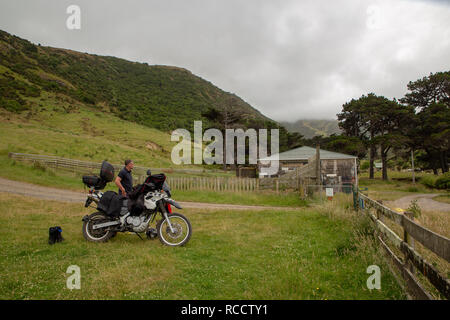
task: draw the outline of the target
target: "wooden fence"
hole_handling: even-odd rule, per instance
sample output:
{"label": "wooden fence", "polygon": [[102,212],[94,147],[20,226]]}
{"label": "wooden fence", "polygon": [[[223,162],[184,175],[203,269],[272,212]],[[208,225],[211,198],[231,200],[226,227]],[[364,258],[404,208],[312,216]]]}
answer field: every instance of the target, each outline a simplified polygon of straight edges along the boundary
{"label": "wooden fence", "polygon": [[[46,167],[65,170],[77,173],[85,173],[88,171],[97,174],[101,167],[101,163],[77,160],[59,157],[42,155],[17,153],[9,153],[9,157],[17,161],[33,163],[37,163]],[[185,169],[163,168],[152,168],[152,172],[178,173],[197,174],[201,173],[214,172],[214,170],[198,169]],[[138,175],[144,175],[148,168],[144,167],[135,166],[133,170]],[[113,164],[116,171],[121,169],[124,165]]]}
{"label": "wooden fence", "polygon": [[244,192],[254,192],[259,190],[259,179],[249,178],[225,177],[170,177],[170,175],[167,179],[171,189],[176,190],[194,190],[217,191]]}
{"label": "wooden fence", "polygon": [[[245,192],[253,192],[259,190],[259,179],[251,178],[225,177],[217,177],[211,176],[199,177],[187,176],[183,177],[171,176],[170,173],[174,172],[193,173],[203,173],[208,171],[200,170],[180,169],[152,168],[153,173],[160,172],[169,173],[167,177],[167,181],[172,190],[199,190],[222,191]],[[37,155],[16,153],[10,153],[9,157],[15,160],[37,164],[47,167],[60,170],[64,170],[75,173],[86,174],[89,172],[97,175],[101,167],[101,163],[76,160],[64,158],[41,155]],[[134,166],[133,173],[136,183],[141,183],[145,180],[147,168]],[[120,170],[124,165],[114,165],[116,171]],[[278,192],[278,183],[274,183],[274,189]]]}
{"label": "wooden fence", "polygon": [[[366,212],[374,222],[379,233],[377,237],[380,243],[399,270],[407,285],[407,290],[414,298],[419,299],[431,300],[433,298],[415,277],[416,270],[420,272],[446,299],[450,299],[450,281],[420,255],[415,249],[415,241],[419,242],[427,249],[448,262],[450,262],[450,239],[436,233],[416,223],[412,214],[408,213],[402,214],[390,209],[376,201],[369,198],[360,192],[358,192],[359,208]],[[398,235],[382,222],[385,217],[403,228],[403,238]],[[389,242],[403,254],[403,261],[398,257],[388,245]]]}

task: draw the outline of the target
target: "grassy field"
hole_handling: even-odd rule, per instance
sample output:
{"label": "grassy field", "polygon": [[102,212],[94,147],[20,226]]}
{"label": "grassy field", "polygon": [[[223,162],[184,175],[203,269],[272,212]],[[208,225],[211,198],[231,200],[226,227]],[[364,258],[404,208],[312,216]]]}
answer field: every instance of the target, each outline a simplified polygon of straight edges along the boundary
{"label": "grassy field", "polygon": [[[404,299],[405,295],[388,269],[382,254],[377,250],[368,232],[367,221],[349,210],[351,204],[349,200],[295,211],[277,212],[185,211],[192,223],[194,232],[191,240],[186,247],[174,248],[165,247],[157,240],[142,241],[134,235],[120,234],[106,244],[87,243],[81,234],[81,217],[88,212],[80,205],[35,200],[0,193],[0,205],[3,209],[0,218],[0,241],[2,249],[0,256],[0,299],[226,299]],[[67,290],[66,285],[66,268],[71,265],[78,265],[81,269],[81,290]],[[367,267],[373,263],[381,267],[381,290],[367,290]],[[64,242],[51,246],[47,245],[48,227],[59,224],[63,229]]]}
{"label": "grassy field", "polygon": [[154,167],[168,167],[172,166],[170,158],[171,149],[177,142],[170,142],[170,134],[156,129],[147,127],[123,120],[107,112],[102,112],[87,107],[65,97],[60,97],[44,92],[41,98],[34,98],[35,106],[29,111],[19,114],[12,113],[0,108],[0,149],[4,152],[17,152],[50,155],[89,161],[101,161],[107,159],[113,163],[121,163],[127,158],[133,159],[136,165]]}
{"label": "grassy field", "polygon": [[381,172],[377,171],[375,174],[375,179],[369,179],[366,171],[359,176],[359,186],[362,188],[368,188],[368,194],[371,198],[379,200],[395,200],[405,196],[420,193],[448,193],[448,191],[430,188],[420,183],[421,178],[434,175],[422,172],[416,174],[416,184],[412,183],[412,172],[401,172],[389,170],[388,172],[389,180],[385,181],[381,180]]}

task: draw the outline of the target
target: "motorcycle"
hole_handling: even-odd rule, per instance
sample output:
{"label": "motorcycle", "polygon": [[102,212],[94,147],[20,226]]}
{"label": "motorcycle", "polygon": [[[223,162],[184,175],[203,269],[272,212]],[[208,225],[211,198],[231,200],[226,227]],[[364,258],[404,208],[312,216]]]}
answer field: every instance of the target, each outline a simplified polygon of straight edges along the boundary
{"label": "motorcycle", "polygon": [[[138,215],[134,214],[130,209],[128,204],[131,199],[127,198],[118,200],[116,192],[108,191],[104,194],[101,190],[106,186],[106,182],[111,182],[114,174],[114,170],[112,166],[105,161],[103,162],[100,177],[94,176],[83,176],[83,183],[89,187],[89,192],[85,203],[85,207],[89,207],[96,202],[98,211],[83,217],[83,235],[86,240],[93,242],[105,242],[111,239],[119,232],[134,232],[143,240],[139,233],[145,233],[149,239],[153,239],[157,237],[164,245],[173,246],[183,246],[189,241],[192,234],[192,229],[190,221],[183,215],[172,211],[172,206],[178,209],[183,209],[176,201],[171,198],[170,190],[165,182],[164,187],[160,184],[151,182],[154,177],[161,177],[166,178],[163,174],[152,176],[149,170],[147,178],[143,184],[135,187],[138,195],[142,197],[143,205]],[[110,208],[112,200],[121,202],[120,210],[115,209],[118,214],[111,214],[105,206],[106,193],[115,200],[106,199]],[[149,227],[159,215],[162,218],[156,222],[156,228]]]}

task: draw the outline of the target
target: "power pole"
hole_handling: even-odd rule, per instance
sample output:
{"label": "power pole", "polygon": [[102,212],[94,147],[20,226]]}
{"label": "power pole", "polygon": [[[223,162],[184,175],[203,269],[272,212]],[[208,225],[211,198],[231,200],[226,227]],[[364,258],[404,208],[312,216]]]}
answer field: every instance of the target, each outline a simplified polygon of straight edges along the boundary
{"label": "power pole", "polygon": [[412,179],[414,185],[415,183],[415,174],[414,159],[414,152],[415,151],[411,150],[411,154],[412,170]]}

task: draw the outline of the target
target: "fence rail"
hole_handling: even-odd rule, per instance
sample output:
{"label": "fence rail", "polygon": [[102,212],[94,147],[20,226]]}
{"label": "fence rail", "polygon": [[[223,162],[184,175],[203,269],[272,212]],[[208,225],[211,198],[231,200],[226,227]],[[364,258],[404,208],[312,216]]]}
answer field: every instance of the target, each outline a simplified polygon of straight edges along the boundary
{"label": "fence rail", "polygon": [[[259,179],[251,178],[227,177],[196,177],[188,176],[184,177],[168,176],[167,180],[172,190],[201,190],[220,191],[251,192],[258,191],[260,187],[259,183]],[[78,173],[86,173],[87,170],[97,174],[101,167],[101,163],[76,160],[51,156],[27,154],[15,153],[10,153],[9,157],[15,160],[20,161],[34,163],[38,163],[43,166]],[[200,170],[180,169],[152,168],[152,172],[161,172],[170,173],[174,172],[193,173],[202,173],[208,171]],[[147,168],[135,166],[133,170],[135,178],[135,182],[141,183],[145,180]],[[120,170],[124,165],[114,165],[116,171]],[[274,187],[278,192],[278,183]]]}
{"label": "fence rail", "polygon": [[[392,210],[363,194],[358,192],[359,207],[364,210],[375,223],[377,230],[385,237],[378,237],[381,244],[395,264],[400,270],[402,275],[405,280],[410,293],[417,299],[432,299],[432,297],[417,280],[413,275],[417,269],[446,299],[450,299],[450,281],[420,255],[414,248],[414,240],[420,242],[423,246],[448,262],[450,261],[450,239],[436,233],[420,225],[413,221],[413,215],[407,213],[401,214]],[[399,236],[387,226],[382,221],[385,216],[396,224],[402,227],[404,231],[403,239]],[[385,243],[384,239],[389,240],[392,245],[401,251],[404,255],[404,261],[402,262]],[[371,210],[375,211],[376,215],[372,214]]]}
{"label": "fence rail", "polygon": [[167,179],[171,189],[176,190],[190,190],[221,191],[244,192],[253,192],[259,190],[259,179],[249,178],[225,177],[168,177]]}
{"label": "fence rail", "polygon": [[[59,169],[64,169],[75,172],[79,172],[87,170],[99,170],[101,167],[101,163],[77,160],[59,157],[33,154],[15,153],[9,153],[10,158],[18,161],[35,163],[39,163],[47,167]],[[198,169],[187,169],[165,168],[152,168],[152,171],[157,172],[155,171],[170,173],[174,172],[183,173],[190,173],[197,174],[207,172],[214,172],[214,170]],[[133,170],[139,174],[145,174],[148,168],[144,167],[135,166]],[[120,170],[124,165],[112,164],[116,170]]]}

